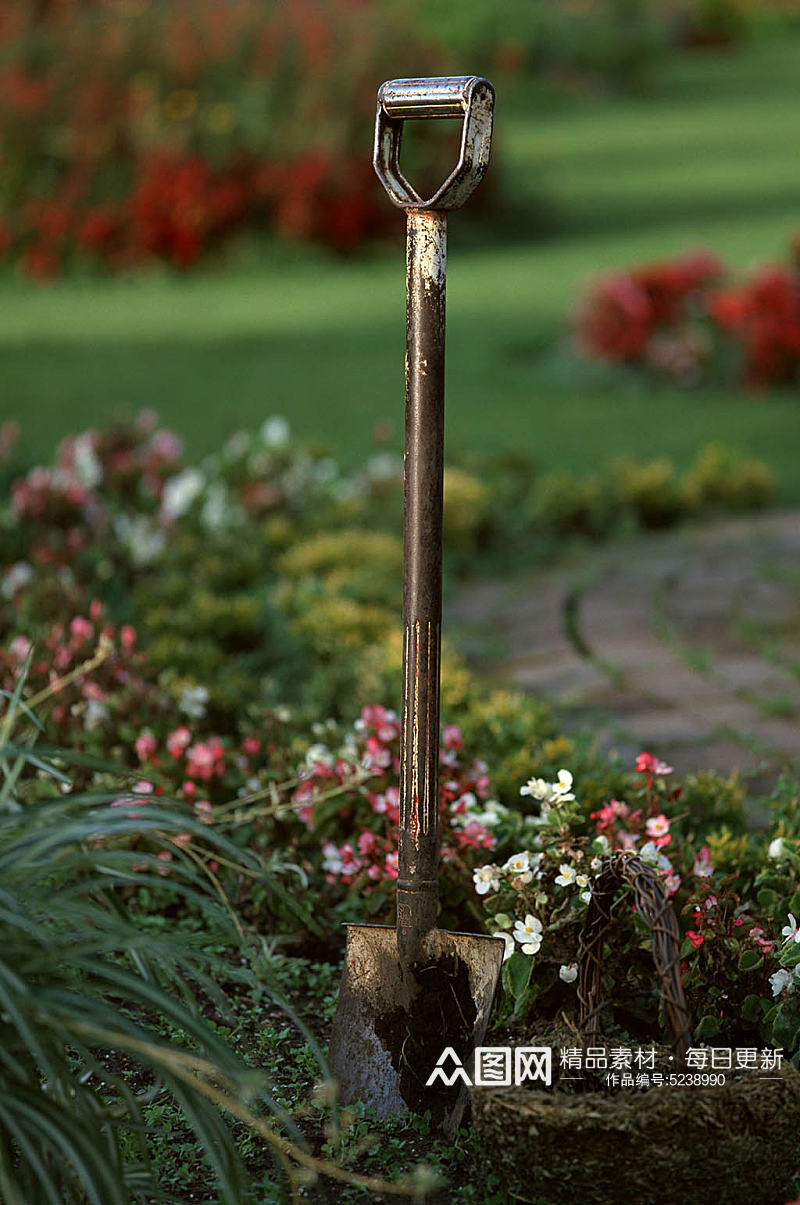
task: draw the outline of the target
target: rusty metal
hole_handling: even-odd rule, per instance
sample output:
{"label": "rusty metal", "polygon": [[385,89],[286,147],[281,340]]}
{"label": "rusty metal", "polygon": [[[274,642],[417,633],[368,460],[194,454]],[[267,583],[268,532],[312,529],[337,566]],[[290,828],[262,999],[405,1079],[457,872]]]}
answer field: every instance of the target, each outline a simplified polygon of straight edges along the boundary
{"label": "rusty metal", "polygon": [[[403,602],[403,672],[397,926],[348,925],[344,970],[329,1059],[344,1103],[363,1100],[381,1116],[427,1109],[448,1134],[458,1126],[467,1099],[461,1080],[450,1086],[426,1084],[444,1047],[451,1046],[464,1065],[471,1070],[471,1055],[484,1038],[505,948],[499,939],[473,934],[451,934],[438,929],[439,762],[439,694],[440,678],[447,210],[460,207],[484,176],[489,161],[494,93],[491,83],[478,77],[387,81],[378,92],[374,167],[392,201],[407,211],[407,278]],[[403,176],[399,164],[403,120],[445,116],[464,118],[458,165],[429,201],[424,201]]]}
{"label": "rusty metal", "polygon": [[626,883],[633,887],[635,907],[652,932],[653,957],[665,1014],[673,1039],[672,1048],[676,1066],[682,1065],[691,1040],[691,1020],[683,989],[680,971],[681,936],[676,916],[657,872],[631,853],[619,853],[608,859],[594,884],[579,942],[579,969],[578,992],[581,1030],[588,1041],[600,1041],[602,1007],[601,986],[604,947],[612,921],[612,906],[619,891]]}
{"label": "rusty metal", "polygon": [[[482,180],[488,168],[493,124],[494,90],[490,82],[480,77],[456,77],[427,80],[414,79],[389,81],[382,86],[378,94],[373,164],[375,170],[394,204],[406,210],[453,210],[461,207]],[[423,199],[402,173],[399,161],[404,119],[437,116],[457,116],[463,114],[463,121],[459,158],[455,168],[430,199]]]}

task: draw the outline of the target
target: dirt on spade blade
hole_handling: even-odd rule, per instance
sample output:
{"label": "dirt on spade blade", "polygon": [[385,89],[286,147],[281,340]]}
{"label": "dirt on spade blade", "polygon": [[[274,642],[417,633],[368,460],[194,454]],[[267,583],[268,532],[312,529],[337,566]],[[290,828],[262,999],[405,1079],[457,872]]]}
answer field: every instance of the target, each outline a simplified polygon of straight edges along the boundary
{"label": "dirt on spade blade", "polygon": [[[450,1046],[469,1072],[474,1044],[474,1029],[477,1011],[471,992],[469,971],[465,962],[454,955],[447,955],[412,972],[415,996],[409,1008],[399,1006],[381,1015],[375,1021],[375,1031],[391,1057],[392,1065],[399,1074],[401,1094],[411,1110],[417,1112],[430,1111],[432,1120],[439,1125],[453,1108],[463,1084],[460,1078],[449,1088],[439,1078],[430,1087],[426,1085],[444,1049]],[[455,1064],[449,1060],[444,1069],[449,1079]]]}

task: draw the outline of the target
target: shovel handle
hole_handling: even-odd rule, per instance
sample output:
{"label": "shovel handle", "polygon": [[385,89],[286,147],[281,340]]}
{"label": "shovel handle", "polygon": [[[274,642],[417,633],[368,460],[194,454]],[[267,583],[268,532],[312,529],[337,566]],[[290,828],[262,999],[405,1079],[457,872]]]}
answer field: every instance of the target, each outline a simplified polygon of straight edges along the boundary
{"label": "shovel handle", "polygon": [[407,965],[416,965],[425,958],[424,937],[436,927],[438,907],[439,751],[439,701],[441,628],[445,332],[446,214],[441,211],[409,211],[407,218],[407,328],[404,489],[403,627],[404,631],[397,923],[399,957]]}
{"label": "shovel handle", "polygon": [[[438,903],[439,787],[439,693],[440,673],[444,422],[445,304],[447,210],[459,208],[481,181],[489,164],[495,91],[488,80],[475,76],[388,80],[378,92],[373,165],[391,200],[407,213],[407,282],[404,513],[403,616],[404,633],[397,920],[398,953],[402,967],[416,967],[426,959],[426,938],[437,925]],[[454,169],[429,200],[424,200],[402,173],[399,160],[404,119],[462,117],[460,154]]]}

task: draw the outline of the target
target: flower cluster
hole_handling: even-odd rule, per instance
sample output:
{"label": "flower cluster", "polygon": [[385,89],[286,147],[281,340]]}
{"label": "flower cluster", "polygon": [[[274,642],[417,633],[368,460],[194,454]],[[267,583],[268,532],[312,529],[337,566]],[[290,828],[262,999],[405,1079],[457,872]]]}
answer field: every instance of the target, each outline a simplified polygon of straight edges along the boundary
{"label": "flower cluster", "polygon": [[575,341],[584,355],[641,366],[692,385],[703,376],[732,367],[747,386],[758,387],[795,383],[800,373],[800,279],[798,275],[800,240],[793,240],[794,265],[767,265],[739,284],[724,284],[727,272],[721,262],[707,251],[692,252],[672,261],[617,272],[598,280],[577,310]]}
{"label": "flower cluster", "polygon": [[[400,754],[400,724],[394,712],[377,705],[366,706],[336,753],[322,742],[309,747],[293,799],[308,830],[320,835],[324,869],[329,883],[339,882],[356,889],[369,890],[397,879]],[[456,876],[472,865],[478,853],[495,847],[494,830],[507,811],[490,798],[490,782],[484,761],[464,758],[462,733],[456,725],[444,725],[440,753],[440,854],[447,876]],[[345,842],[327,837],[328,828],[339,834],[343,827],[352,833]],[[325,801],[336,798],[335,818],[328,813]]]}
{"label": "flower cluster", "polygon": [[[800,278],[797,264],[791,268],[775,265],[764,266],[738,287],[712,293],[708,301],[710,315],[719,328],[741,349],[744,362],[744,377],[747,384],[754,387],[795,383],[800,372]],[[794,241],[795,258],[800,264],[800,239]]]}
{"label": "flower cluster", "polygon": [[596,824],[596,832],[605,836],[612,848],[636,852],[640,859],[660,871],[668,897],[674,896],[681,885],[681,877],[664,851],[672,842],[671,821],[665,813],[679,799],[680,791],[670,791],[666,785],[667,776],[673,774],[673,768],[644,750],[636,758],[635,769],[643,777],[635,789],[641,800],[641,806],[633,807],[626,802],[613,799],[589,816]]}
{"label": "flower cluster", "polygon": [[577,311],[576,334],[579,348],[588,355],[620,362],[640,363],[664,370],[679,378],[694,379],[706,349],[689,317],[702,303],[703,293],[722,276],[722,263],[706,249],[686,253],[674,260],[612,273],[597,282]]}
{"label": "flower cluster", "polygon": [[[56,622],[47,629],[37,645],[24,635],[15,636],[5,648],[0,647],[0,687],[8,696],[25,668],[27,697],[37,699],[38,713],[52,724],[51,734],[58,742],[78,750],[102,750],[110,735],[124,729],[146,714],[155,719],[163,714],[169,701],[150,676],[144,655],[137,650],[137,631],[129,624],[118,628],[107,620],[101,602],[93,600],[86,614],[76,614],[68,623]],[[3,577],[3,592],[12,597],[27,581],[18,564]]]}

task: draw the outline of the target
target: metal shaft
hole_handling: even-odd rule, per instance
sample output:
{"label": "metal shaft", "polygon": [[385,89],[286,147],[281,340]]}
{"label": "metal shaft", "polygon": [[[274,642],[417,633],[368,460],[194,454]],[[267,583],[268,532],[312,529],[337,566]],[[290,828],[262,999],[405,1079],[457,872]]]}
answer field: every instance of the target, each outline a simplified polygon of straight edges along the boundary
{"label": "metal shaft", "polygon": [[444,421],[446,212],[430,210],[407,211],[407,319],[404,500],[403,625],[404,629],[397,933],[399,955],[403,966],[417,966],[424,958],[424,938],[437,924],[438,897],[439,777],[439,693],[440,671]]}

